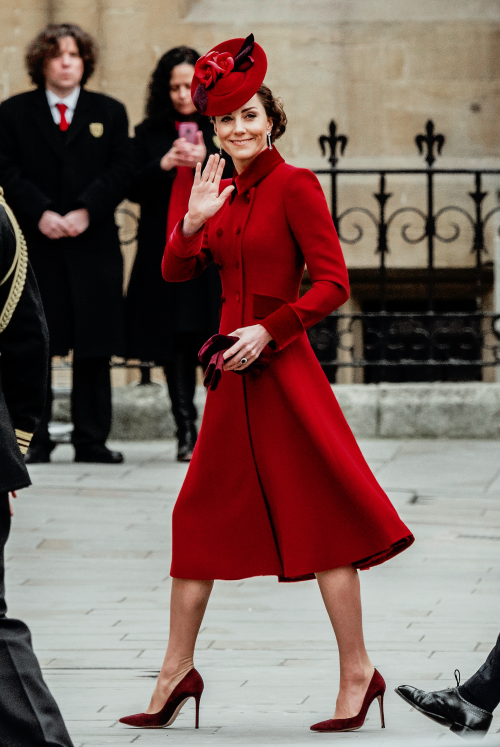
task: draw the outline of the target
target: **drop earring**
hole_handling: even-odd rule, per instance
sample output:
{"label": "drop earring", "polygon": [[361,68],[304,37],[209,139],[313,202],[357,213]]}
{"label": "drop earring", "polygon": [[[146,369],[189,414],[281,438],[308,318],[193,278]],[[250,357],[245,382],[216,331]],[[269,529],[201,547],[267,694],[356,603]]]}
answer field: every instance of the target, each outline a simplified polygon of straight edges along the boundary
{"label": "drop earring", "polygon": [[269,130],[267,133],[267,139],[268,149],[271,150],[273,149],[271,136],[271,132]]}
{"label": "drop earring", "polygon": [[222,146],[220,146],[219,151],[219,157],[222,158]]}

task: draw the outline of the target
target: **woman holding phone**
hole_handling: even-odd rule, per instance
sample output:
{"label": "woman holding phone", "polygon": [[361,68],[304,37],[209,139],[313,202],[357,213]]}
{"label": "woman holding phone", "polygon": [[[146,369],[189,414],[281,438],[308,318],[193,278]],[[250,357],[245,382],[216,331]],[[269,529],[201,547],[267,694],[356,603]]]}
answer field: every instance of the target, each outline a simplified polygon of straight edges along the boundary
{"label": "woman holding phone", "polygon": [[[161,276],[161,261],[167,237],[186,212],[197,162],[205,162],[207,157],[219,150],[209,118],[198,113],[192,101],[190,90],[198,53],[189,47],[181,46],[169,50],[159,61],[149,83],[145,119],[136,127],[134,143],[135,177],[128,196],[141,207],[138,234],[138,248],[128,288],[126,303],[127,321],[127,357],[154,362],[164,368],[177,430],[179,461],[189,461],[197,438],[196,423],[197,415],[194,400],[198,351],[206,338],[217,331],[221,289],[218,269],[214,266],[202,276],[182,285],[164,282]],[[226,177],[232,174],[232,164],[227,164]]]}

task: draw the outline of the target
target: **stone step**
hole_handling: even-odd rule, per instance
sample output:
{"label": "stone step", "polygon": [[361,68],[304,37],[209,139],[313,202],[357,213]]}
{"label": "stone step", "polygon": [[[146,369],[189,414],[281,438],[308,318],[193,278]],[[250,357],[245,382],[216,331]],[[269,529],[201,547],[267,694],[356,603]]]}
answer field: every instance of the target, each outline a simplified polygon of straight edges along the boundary
{"label": "stone step", "polygon": [[[337,384],[332,387],[346,418],[356,437],[363,438],[441,438],[500,439],[500,383],[474,383]],[[165,385],[154,383],[146,386],[132,385],[113,388],[113,424],[111,438],[118,440],[151,440],[175,437],[175,424],[172,416],[169,396]],[[65,440],[65,429],[57,423],[70,423],[69,394],[67,390],[55,390],[53,430],[59,440]],[[205,388],[198,385],[195,400],[201,420],[206,396]]]}

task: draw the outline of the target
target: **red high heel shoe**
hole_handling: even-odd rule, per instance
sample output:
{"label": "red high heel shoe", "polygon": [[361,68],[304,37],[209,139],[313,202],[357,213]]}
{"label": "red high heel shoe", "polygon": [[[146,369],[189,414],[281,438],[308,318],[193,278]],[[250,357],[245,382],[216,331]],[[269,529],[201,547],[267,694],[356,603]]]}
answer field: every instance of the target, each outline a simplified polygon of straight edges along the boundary
{"label": "red high heel shoe", "polygon": [[330,732],[353,731],[359,729],[364,723],[369,707],[375,699],[378,699],[380,708],[381,728],[385,728],[385,723],[383,705],[383,700],[386,687],[385,681],[378,671],[375,669],[363,701],[360,711],[356,716],[344,719],[331,719],[320,722],[310,727],[312,731],[325,732]]}
{"label": "red high heel shoe", "polygon": [[196,717],[195,728],[199,728],[199,709],[201,696],[204,688],[203,680],[197,670],[193,668],[178,684],[171,693],[162,709],[158,712],[152,714],[142,713],[120,718],[119,722],[138,728],[164,728],[169,726],[174,722],[183,706],[189,698],[193,697],[196,702]]}

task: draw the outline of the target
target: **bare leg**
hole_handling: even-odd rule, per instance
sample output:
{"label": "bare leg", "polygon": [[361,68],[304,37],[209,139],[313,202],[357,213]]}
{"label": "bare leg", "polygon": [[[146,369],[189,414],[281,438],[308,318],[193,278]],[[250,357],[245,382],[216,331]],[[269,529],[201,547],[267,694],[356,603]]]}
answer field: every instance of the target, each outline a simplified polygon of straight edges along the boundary
{"label": "bare leg", "polygon": [[196,641],[213,585],[213,581],[178,579],[173,577],[171,592],[170,621],[170,630],[167,651],[147,713],[156,713],[161,710],[172,691],[181,680],[193,667],[194,652]]}
{"label": "bare leg", "polygon": [[348,718],[358,714],[374,670],[367,653],[364,643],[359,579],[357,571],[353,566],[345,566],[316,574],[321,593],[336,636],[339,651],[340,667],[340,685],[334,718]]}

